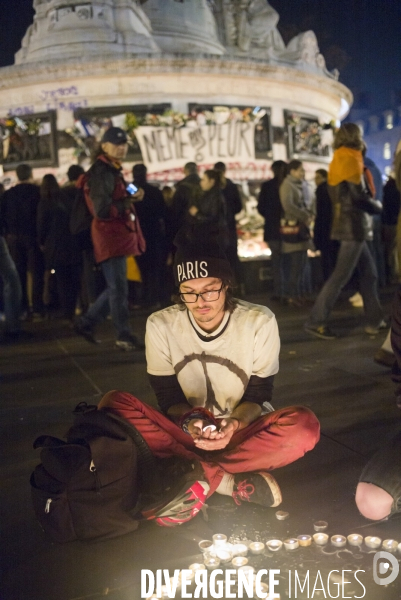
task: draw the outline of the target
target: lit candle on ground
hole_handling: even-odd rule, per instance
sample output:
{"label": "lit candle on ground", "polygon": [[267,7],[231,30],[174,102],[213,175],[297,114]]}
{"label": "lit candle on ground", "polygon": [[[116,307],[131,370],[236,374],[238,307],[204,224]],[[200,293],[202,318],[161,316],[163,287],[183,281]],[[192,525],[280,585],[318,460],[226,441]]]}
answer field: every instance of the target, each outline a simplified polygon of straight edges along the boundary
{"label": "lit candle on ground", "polygon": [[248,552],[248,547],[244,544],[234,544],[232,550],[233,556],[246,556]]}
{"label": "lit candle on ground", "polygon": [[190,565],[189,565],[188,569],[192,571],[203,570],[205,570],[205,565],[201,563],[194,563]]}
{"label": "lit candle on ground", "polygon": [[225,563],[230,562],[232,559],[232,553],[224,549],[218,547],[216,550],[216,554],[218,559],[220,559],[220,562],[224,564]]}
{"label": "lit candle on ground", "polygon": [[401,554],[401,543],[399,543],[398,546],[398,550]]}
{"label": "lit candle on ground", "polygon": [[284,546],[286,550],[294,550],[298,548],[299,547],[299,543],[297,539],[291,538],[287,538],[289,539],[284,540]]}
{"label": "lit candle on ground", "polygon": [[379,548],[382,542],[383,541],[379,538],[374,536],[367,536],[364,541],[365,541],[366,546],[371,548],[374,549]]}
{"label": "lit candle on ground", "polygon": [[349,534],[347,538],[349,544],[353,546],[359,546],[363,543],[363,539],[362,535],[358,534]]}
{"label": "lit candle on ground", "polygon": [[253,542],[249,545],[249,549],[251,553],[255,555],[262,554],[264,550],[265,546],[265,544],[261,542]]}
{"label": "lit candle on ground", "polygon": [[210,557],[205,558],[204,563],[207,569],[212,570],[220,566],[220,559],[217,557],[210,556]]}
{"label": "lit candle on ground", "polygon": [[322,546],[327,544],[328,542],[329,537],[327,534],[323,533],[317,533],[313,535],[313,539],[316,544]]}
{"label": "lit candle on ground", "polygon": [[299,535],[297,538],[300,546],[305,547],[310,546],[312,542],[312,539],[310,535]]}
{"label": "lit candle on ground", "polygon": [[328,525],[328,523],[324,521],[318,521],[314,523],[314,530],[317,532],[324,531],[327,529]]}
{"label": "lit candle on ground", "polygon": [[213,541],[209,540],[203,540],[199,542],[198,546],[201,552],[203,553],[211,551],[211,550],[213,546]]}
{"label": "lit candle on ground", "polygon": [[257,592],[261,592],[261,595],[257,596],[259,597],[263,597],[268,594],[268,584],[264,583],[265,582],[260,582],[258,588],[255,584],[254,587],[254,591]]}
{"label": "lit candle on ground", "polygon": [[237,556],[232,559],[231,564],[236,568],[238,568],[244,566],[248,564],[248,560],[246,557],[242,556]]}
{"label": "lit candle on ground", "polygon": [[289,513],[284,511],[277,511],[275,514],[276,518],[279,520],[285,520],[289,518]]}
{"label": "lit candle on ground", "polygon": [[266,543],[268,549],[274,552],[278,551],[282,548],[283,544],[284,543],[280,540],[276,540],[274,539],[272,540],[268,540]]}
{"label": "lit candle on ground", "polygon": [[227,544],[227,536],[223,534],[216,534],[212,536],[214,544],[216,547],[224,545],[226,542]]}
{"label": "lit candle on ground", "polygon": [[341,535],[333,535],[331,538],[331,542],[333,546],[340,547],[340,548],[346,546],[347,541],[345,537]]}
{"label": "lit candle on ground", "polygon": [[390,552],[396,552],[396,551],[398,547],[398,542],[392,539],[388,539],[383,541],[382,548]]}
{"label": "lit candle on ground", "polygon": [[248,577],[255,572],[255,568],[247,564],[238,568],[238,571],[245,573],[246,577]]}

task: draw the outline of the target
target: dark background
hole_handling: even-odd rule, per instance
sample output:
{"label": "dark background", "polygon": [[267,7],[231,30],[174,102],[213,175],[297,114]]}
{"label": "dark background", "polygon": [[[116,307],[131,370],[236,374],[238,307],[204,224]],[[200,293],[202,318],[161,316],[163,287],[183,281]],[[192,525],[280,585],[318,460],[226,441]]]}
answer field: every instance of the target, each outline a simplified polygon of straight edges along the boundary
{"label": "dark background", "polygon": [[[280,14],[279,28],[286,42],[298,33],[311,29],[315,31],[321,50],[325,56],[329,70],[337,67],[340,71],[340,80],[352,90],[360,107],[375,110],[384,109],[395,104],[401,104],[401,0],[272,0],[271,4]],[[14,54],[20,47],[20,43],[28,25],[32,22],[34,12],[32,6],[34,0],[0,0],[0,66],[13,64]]]}

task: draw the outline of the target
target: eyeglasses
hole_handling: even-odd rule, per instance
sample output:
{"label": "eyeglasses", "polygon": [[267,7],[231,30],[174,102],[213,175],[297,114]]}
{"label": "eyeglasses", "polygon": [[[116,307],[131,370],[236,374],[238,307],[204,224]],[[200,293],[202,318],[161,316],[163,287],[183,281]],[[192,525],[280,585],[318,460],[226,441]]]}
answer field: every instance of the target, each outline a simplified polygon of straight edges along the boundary
{"label": "eyeglasses", "polygon": [[201,293],[193,293],[195,292],[187,293],[179,293],[181,300],[185,303],[193,303],[197,302],[199,297],[201,297],[203,301],[207,302],[211,302],[216,301],[219,299],[221,291],[222,291],[224,286],[223,286],[218,290],[212,290]]}

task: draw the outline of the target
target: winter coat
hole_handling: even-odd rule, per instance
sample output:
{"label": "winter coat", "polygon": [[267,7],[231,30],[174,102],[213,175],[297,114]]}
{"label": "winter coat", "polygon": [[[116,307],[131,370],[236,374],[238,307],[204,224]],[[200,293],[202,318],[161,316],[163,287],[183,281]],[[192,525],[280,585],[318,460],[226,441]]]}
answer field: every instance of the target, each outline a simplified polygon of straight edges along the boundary
{"label": "winter coat", "polygon": [[350,148],[342,147],[335,151],[332,162],[329,167],[328,184],[328,189],[333,208],[333,219],[331,233],[331,239],[342,241],[355,241],[360,242],[373,240],[372,216],[360,207],[359,202],[363,201],[374,204],[376,201],[371,198],[363,179],[363,165],[361,152]]}
{"label": "winter coat", "polygon": [[[303,195],[303,182],[289,174],[285,178],[280,187],[279,192],[282,208],[284,212],[284,218],[288,221],[298,221],[306,224],[313,215],[311,211],[306,208]],[[288,253],[299,251],[305,251],[313,246],[311,240],[294,243],[282,242],[282,253]]]}
{"label": "winter coat", "polygon": [[280,232],[280,221],[282,213],[282,209],[279,192],[278,178],[273,178],[263,183],[259,194],[257,210],[265,218],[264,233],[264,240],[268,242],[281,239]]}
{"label": "winter coat", "polygon": [[4,193],[2,197],[2,211],[4,219],[5,230],[8,235],[30,239],[33,245],[35,245],[37,236],[36,225],[37,210],[40,199],[40,191],[38,186],[30,183],[19,183]]}
{"label": "winter coat", "polygon": [[133,202],[129,208],[125,208],[124,201],[130,196],[126,189],[126,184],[121,173],[121,168],[114,164],[106,156],[101,155],[92,166],[89,172],[89,177],[84,189],[86,202],[89,210],[93,216],[91,227],[91,232],[96,262],[100,263],[113,257],[139,255],[147,249]]}
{"label": "winter coat", "polygon": [[81,260],[81,253],[76,244],[75,238],[70,232],[69,224],[72,205],[71,197],[62,190],[57,198],[52,200],[45,199],[41,199],[38,206],[37,217],[37,229],[39,245],[43,248],[46,269],[56,268],[60,265],[80,264]]}
{"label": "winter coat", "polygon": [[194,204],[198,209],[197,215],[193,218],[196,223],[201,223],[204,225],[210,225],[210,228],[214,230],[218,229],[220,242],[223,247],[227,247],[229,240],[227,220],[227,211],[226,202],[221,190],[217,186],[213,186],[210,190],[203,192],[199,200]]}
{"label": "winter coat", "polygon": [[226,202],[227,218],[227,224],[230,240],[230,242],[237,246],[237,235],[235,215],[242,210],[242,203],[239,191],[236,185],[231,180],[226,178],[225,181],[225,185],[221,190]]}

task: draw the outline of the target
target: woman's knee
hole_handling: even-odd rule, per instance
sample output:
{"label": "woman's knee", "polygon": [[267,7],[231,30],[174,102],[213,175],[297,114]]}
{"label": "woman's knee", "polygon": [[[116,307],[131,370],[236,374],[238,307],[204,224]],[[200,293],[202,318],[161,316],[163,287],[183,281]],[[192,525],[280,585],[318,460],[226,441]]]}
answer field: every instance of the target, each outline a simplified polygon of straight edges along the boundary
{"label": "woman's knee", "polygon": [[307,434],[314,442],[314,445],[319,441],[320,437],[320,425],[319,421],[314,413],[309,409],[303,406],[297,406],[293,408],[296,412],[297,424],[297,428],[301,429],[303,434]]}
{"label": "woman's knee", "polygon": [[118,390],[111,390],[104,395],[98,404],[98,408],[112,408],[117,409],[123,407],[121,406],[127,407],[128,404],[134,406],[141,401],[139,400],[127,392],[125,392]]}
{"label": "woman's knee", "polygon": [[392,496],[382,488],[370,483],[360,482],[357,487],[355,500],[358,509],[363,516],[371,520],[382,520],[390,515],[393,502]]}

